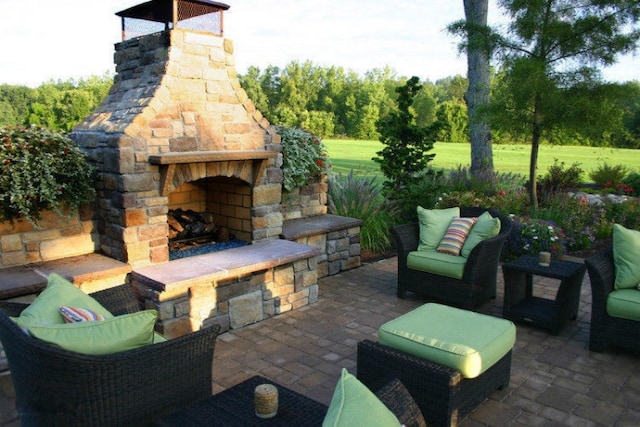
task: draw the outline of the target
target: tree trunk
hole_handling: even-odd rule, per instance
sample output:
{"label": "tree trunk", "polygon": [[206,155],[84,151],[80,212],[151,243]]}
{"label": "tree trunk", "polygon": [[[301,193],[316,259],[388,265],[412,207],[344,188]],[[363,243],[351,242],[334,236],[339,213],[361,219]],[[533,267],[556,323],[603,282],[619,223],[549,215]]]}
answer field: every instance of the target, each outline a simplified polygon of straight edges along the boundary
{"label": "tree trunk", "polygon": [[493,172],[492,139],[490,127],[487,121],[482,117],[481,109],[489,103],[490,85],[490,74],[489,53],[479,41],[482,35],[477,33],[474,26],[487,26],[488,0],[463,0],[466,20],[470,24],[468,34],[468,45],[467,56],[468,70],[467,74],[469,85],[465,98],[468,110],[471,147],[471,173]]}
{"label": "tree trunk", "polygon": [[537,98],[534,107],[533,127],[529,174],[529,184],[530,186],[529,191],[531,206],[534,211],[538,209],[537,180],[537,165],[542,126],[542,116],[539,109],[539,102]]}

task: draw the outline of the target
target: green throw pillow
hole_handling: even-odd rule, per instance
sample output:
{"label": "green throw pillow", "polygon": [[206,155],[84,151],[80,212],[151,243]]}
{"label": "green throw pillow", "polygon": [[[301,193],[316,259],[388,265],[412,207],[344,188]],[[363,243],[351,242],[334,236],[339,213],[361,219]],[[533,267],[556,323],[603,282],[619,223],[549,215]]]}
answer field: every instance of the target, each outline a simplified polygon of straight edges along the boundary
{"label": "green throw pillow", "polygon": [[146,310],[135,313],[118,316],[102,321],[77,322],[58,325],[32,326],[27,330],[33,337],[75,352],[96,355],[102,355],[120,352],[152,344],[154,340],[154,326],[157,319],[157,310]]}
{"label": "green throw pillow", "polygon": [[640,283],[640,231],[627,229],[619,224],[613,224],[613,254],[615,269],[615,280],[614,285],[615,289],[623,289],[636,288]]}
{"label": "green throw pillow", "polygon": [[54,273],[49,276],[47,286],[29,306],[23,311],[19,317],[14,319],[21,328],[26,329],[34,325],[47,325],[64,324],[65,321],[60,311],[60,307],[65,306],[69,306],[78,307],[92,311],[99,314],[106,319],[113,318],[112,314],[93,298],[88,295],[64,278]]}
{"label": "green throw pillow", "polygon": [[381,427],[400,426],[400,423],[395,415],[364,385],[355,377],[343,368],[326,415],[323,422],[323,427],[338,426],[348,427],[353,426]]}
{"label": "green throw pillow", "polygon": [[435,209],[429,210],[418,206],[417,211],[419,222],[419,233],[420,237],[418,251],[426,251],[435,250],[445,235],[450,224],[453,218],[461,216],[459,207],[443,209]]}
{"label": "green throw pillow", "polygon": [[462,257],[467,258],[472,250],[478,244],[482,241],[496,236],[499,234],[501,227],[500,218],[495,218],[488,212],[486,211],[478,217],[476,222],[465,241],[460,254]]}

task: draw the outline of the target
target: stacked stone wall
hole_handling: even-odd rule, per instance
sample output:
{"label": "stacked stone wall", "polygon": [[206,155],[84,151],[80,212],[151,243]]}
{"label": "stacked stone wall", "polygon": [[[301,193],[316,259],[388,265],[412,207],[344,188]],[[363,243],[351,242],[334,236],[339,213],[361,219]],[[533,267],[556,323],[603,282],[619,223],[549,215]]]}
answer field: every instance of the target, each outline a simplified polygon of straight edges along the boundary
{"label": "stacked stone wall", "polygon": [[24,219],[13,221],[0,222],[0,268],[13,267],[46,261],[50,261],[95,252],[100,245],[100,237],[93,216],[93,212],[90,207],[86,206],[75,212],[66,212],[61,215],[52,211],[43,211],[36,227]]}

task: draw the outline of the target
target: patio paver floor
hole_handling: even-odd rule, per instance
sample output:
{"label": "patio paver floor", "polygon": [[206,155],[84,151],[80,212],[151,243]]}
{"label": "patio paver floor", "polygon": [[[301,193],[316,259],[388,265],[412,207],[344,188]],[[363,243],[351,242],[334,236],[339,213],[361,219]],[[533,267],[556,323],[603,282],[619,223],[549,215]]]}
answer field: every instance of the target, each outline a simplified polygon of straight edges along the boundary
{"label": "patio paver floor", "polygon": [[[415,294],[404,300],[396,298],[397,258],[391,258],[321,279],[318,303],[252,325],[221,334],[216,345],[213,369],[213,392],[217,393],[257,374],[264,376],[325,404],[329,403],[342,366],[356,374],[356,344],[366,338],[375,340],[378,327],[388,320],[403,314],[428,301]],[[567,324],[557,336],[550,335],[547,331],[517,323],[517,341],[514,347],[510,387],[494,393],[462,422],[461,426],[500,425],[640,426],[640,356],[611,347],[604,353],[591,352],[588,347],[591,295],[587,274],[583,282],[578,319]],[[501,317],[504,284],[499,271],[498,297],[476,311]],[[541,293],[553,295],[555,281],[536,277],[542,284]]]}

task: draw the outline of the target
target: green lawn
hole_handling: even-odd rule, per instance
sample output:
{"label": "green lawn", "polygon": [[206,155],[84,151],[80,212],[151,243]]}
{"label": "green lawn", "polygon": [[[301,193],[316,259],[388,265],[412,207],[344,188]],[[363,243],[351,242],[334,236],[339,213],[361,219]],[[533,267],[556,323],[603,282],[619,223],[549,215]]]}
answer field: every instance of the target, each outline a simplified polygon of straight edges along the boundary
{"label": "green lawn", "polygon": [[[582,178],[585,182],[590,181],[589,172],[605,162],[609,165],[625,164],[629,171],[640,172],[640,150],[603,148],[576,146],[560,146],[544,145],[540,147],[538,166],[538,175],[544,175],[556,159],[565,162],[565,167],[569,167],[575,162],[579,162],[581,169],[585,172]],[[323,139],[333,166],[334,172],[345,174],[352,170],[358,175],[380,175],[378,164],[371,160],[384,146],[378,141]],[[530,145],[501,145],[493,144],[494,167],[497,172],[514,172],[528,177],[530,154]],[[435,168],[453,169],[459,165],[468,166],[470,162],[470,145],[466,144],[442,143],[435,143],[433,151],[436,155],[432,163]]]}

